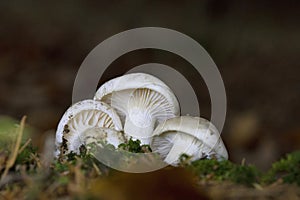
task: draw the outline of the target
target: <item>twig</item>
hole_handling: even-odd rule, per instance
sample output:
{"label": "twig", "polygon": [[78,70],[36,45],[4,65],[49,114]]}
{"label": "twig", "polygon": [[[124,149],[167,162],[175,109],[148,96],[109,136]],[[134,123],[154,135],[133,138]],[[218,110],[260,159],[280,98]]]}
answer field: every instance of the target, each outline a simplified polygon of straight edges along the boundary
{"label": "twig", "polygon": [[18,128],[17,139],[11,155],[7,162],[6,163],[5,169],[3,175],[2,173],[1,181],[3,181],[7,174],[9,170],[14,164],[16,160],[21,143],[21,140],[23,135],[24,129],[26,118],[26,116],[23,116],[21,120],[20,127]]}
{"label": "twig", "polygon": [[42,166],[40,160],[39,159],[35,154],[31,153],[30,152],[31,157],[35,160],[38,168],[41,169]]}
{"label": "twig", "polygon": [[19,149],[18,154],[19,154],[28,146],[31,141],[31,138],[29,138],[23,146]]}
{"label": "twig", "polygon": [[102,174],[98,166],[93,162],[92,164],[97,174],[98,175],[102,175]]}
{"label": "twig", "polygon": [[244,157],[241,162],[241,166],[245,166],[246,159]]}

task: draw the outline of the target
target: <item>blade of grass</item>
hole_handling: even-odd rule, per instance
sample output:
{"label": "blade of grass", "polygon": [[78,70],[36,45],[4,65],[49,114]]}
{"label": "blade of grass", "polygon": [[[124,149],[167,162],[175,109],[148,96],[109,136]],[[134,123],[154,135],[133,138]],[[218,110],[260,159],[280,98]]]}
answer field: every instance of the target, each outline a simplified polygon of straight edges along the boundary
{"label": "blade of grass", "polygon": [[29,138],[23,146],[19,149],[18,154],[19,154],[28,146],[31,141],[31,138]]}
{"label": "blade of grass", "polygon": [[16,160],[20,147],[23,134],[24,130],[25,123],[26,119],[26,116],[23,116],[21,120],[20,125],[18,129],[17,137],[15,145],[14,144],[13,149],[11,155],[6,163],[5,169],[1,177],[1,181],[3,181],[6,176],[7,175],[9,170],[14,164]]}

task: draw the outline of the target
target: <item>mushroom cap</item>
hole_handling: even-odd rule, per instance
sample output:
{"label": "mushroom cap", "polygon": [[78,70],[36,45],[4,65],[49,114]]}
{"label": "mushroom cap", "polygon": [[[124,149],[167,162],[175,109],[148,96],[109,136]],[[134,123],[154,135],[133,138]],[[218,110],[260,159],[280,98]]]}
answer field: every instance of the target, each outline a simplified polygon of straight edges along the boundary
{"label": "mushroom cap", "polygon": [[126,94],[133,94],[131,93],[140,88],[149,89],[158,92],[166,98],[168,102],[173,105],[172,108],[175,115],[178,116],[180,113],[180,108],[179,103],[175,95],[172,91],[164,82],[157,78],[151,75],[144,73],[132,73],[130,74],[126,74],[122,76],[112,79],[103,84],[97,91],[94,97],[94,100],[98,100],[103,101],[110,105],[114,106],[113,102],[111,102],[111,97],[115,92],[121,93],[122,97],[126,96],[127,98],[123,99],[124,103],[128,103],[129,96]]}
{"label": "mushroom cap", "polygon": [[174,104],[178,104],[177,108],[179,113],[179,104],[176,97],[171,90],[164,82],[152,75],[144,73],[133,73],[129,74],[126,74],[110,80],[103,84],[97,91],[94,98],[96,100],[100,100],[105,96],[110,94],[114,92],[131,89],[136,90],[134,89],[141,88],[147,88],[158,92],[162,92],[163,88],[170,91],[171,94],[164,94],[169,100],[171,102]]}
{"label": "mushroom cap", "polygon": [[[70,107],[67,110],[62,117],[58,125],[56,133],[56,144],[57,150],[56,155],[60,154],[59,150],[60,146],[63,145],[63,137],[66,141],[67,147],[67,152],[73,151],[73,152],[77,153],[79,152],[78,148],[83,144],[82,138],[86,133],[84,132],[92,132],[91,128],[92,129],[99,128],[107,128],[114,129],[118,131],[122,130],[122,125],[119,117],[114,109],[105,103],[103,102],[91,100],[84,100],[74,104]],[[106,137],[110,137],[109,133]]]}
{"label": "mushroom cap", "polygon": [[[228,159],[228,154],[223,142],[217,129],[213,124],[204,118],[187,116],[182,116],[166,120],[164,123],[159,124],[153,133],[153,139],[150,145],[153,151],[159,153],[170,164],[177,165],[180,155],[184,153],[192,156],[192,160],[201,159],[199,158],[214,156],[218,159]],[[176,148],[172,148],[176,146]]]}
{"label": "mushroom cap", "polygon": [[131,74],[127,74],[113,79],[103,84],[97,91],[93,100],[98,100],[103,101],[115,108],[124,124],[125,135],[126,134],[134,132],[138,139],[151,136],[154,128],[157,124],[169,119],[180,115],[180,109],[178,101],[175,95],[169,87],[163,82],[157,78],[151,75],[143,73],[133,73]]}

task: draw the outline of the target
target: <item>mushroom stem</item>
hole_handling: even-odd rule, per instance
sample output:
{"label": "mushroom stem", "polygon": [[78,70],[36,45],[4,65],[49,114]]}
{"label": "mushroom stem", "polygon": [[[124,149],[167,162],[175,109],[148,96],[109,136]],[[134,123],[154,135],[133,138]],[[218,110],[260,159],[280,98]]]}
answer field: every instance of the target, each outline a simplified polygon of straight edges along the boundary
{"label": "mushroom stem", "polygon": [[139,139],[141,142],[141,144],[149,144],[151,141],[152,135],[154,128],[155,124],[155,120],[150,117],[152,116],[144,117],[146,116],[141,116],[141,114],[138,114],[134,116],[132,115],[126,116],[124,128],[124,132],[128,135],[134,139]]}
{"label": "mushroom stem", "polygon": [[175,137],[174,136],[173,146],[169,152],[164,161],[172,165],[176,165],[178,163],[179,159],[179,158],[183,153],[187,154],[191,156],[195,156],[195,151],[199,150],[196,148],[195,147],[194,143],[198,141],[195,140],[195,138],[185,134],[177,133]]}

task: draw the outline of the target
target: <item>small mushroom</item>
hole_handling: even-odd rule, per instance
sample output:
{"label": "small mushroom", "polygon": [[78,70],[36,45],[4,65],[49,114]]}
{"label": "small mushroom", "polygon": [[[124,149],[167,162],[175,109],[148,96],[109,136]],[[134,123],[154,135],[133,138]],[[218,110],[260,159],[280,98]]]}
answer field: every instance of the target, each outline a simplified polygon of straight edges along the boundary
{"label": "small mushroom", "polygon": [[111,80],[103,84],[96,93],[94,99],[97,100],[103,101],[115,108],[124,124],[124,132],[126,134],[134,139],[138,139],[144,144],[149,144],[150,142],[153,131],[157,124],[169,119],[180,115],[180,111],[179,104],[175,95],[167,85],[157,78],[151,75],[143,73],[131,73]]}
{"label": "small mushroom", "polygon": [[[122,125],[120,119],[115,110],[105,103],[97,101],[91,100],[83,100],[73,105],[65,112],[58,125],[56,133],[56,146],[57,148],[56,155],[68,153],[72,151],[75,153],[79,153],[79,148],[82,144],[86,144],[84,140],[88,137],[86,136],[94,137],[98,139],[102,139],[110,143],[116,147],[121,143],[124,142],[124,136],[115,132],[122,130]],[[63,144],[65,146],[64,151],[66,152],[60,152],[60,148]],[[114,129],[115,131],[109,131],[109,129]],[[116,139],[116,135],[119,135],[118,139]]]}
{"label": "small mushroom", "polygon": [[191,156],[191,161],[197,160],[205,157],[209,158],[214,157],[219,160],[224,159],[228,159],[228,154],[218,131],[214,125],[206,119],[197,117],[185,116],[180,117],[172,118],[157,126],[153,134],[153,139],[150,145],[153,152],[160,154],[164,161],[170,164],[175,166],[178,164],[180,156],[184,154]]}

